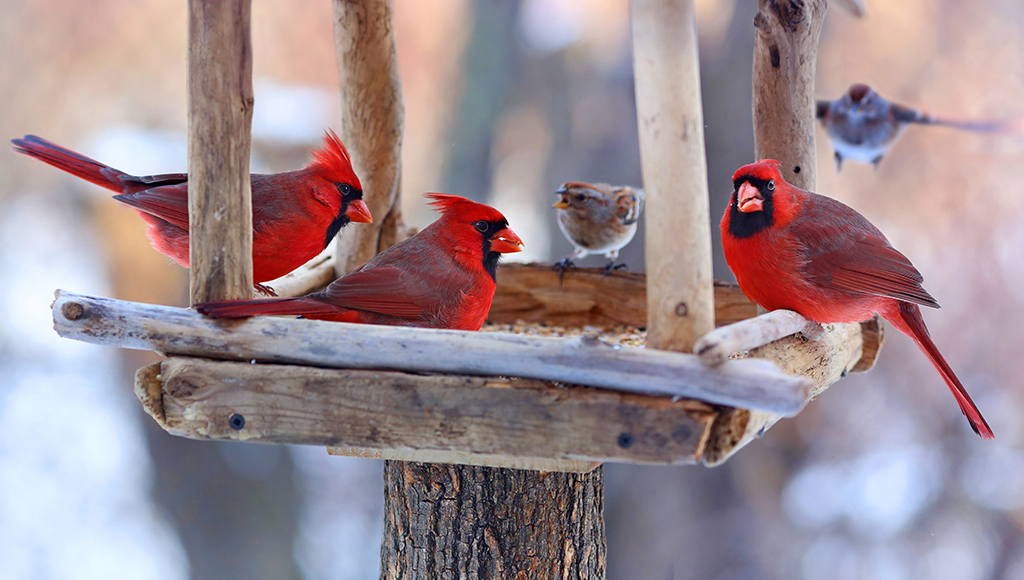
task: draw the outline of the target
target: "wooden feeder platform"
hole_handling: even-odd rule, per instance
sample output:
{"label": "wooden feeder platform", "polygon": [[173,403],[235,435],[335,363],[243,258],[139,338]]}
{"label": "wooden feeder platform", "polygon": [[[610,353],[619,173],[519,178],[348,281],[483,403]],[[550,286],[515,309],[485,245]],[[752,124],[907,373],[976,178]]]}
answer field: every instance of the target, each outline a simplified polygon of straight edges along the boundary
{"label": "wooden feeder platform", "polygon": [[[58,292],[53,308],[57,332],[63,336],[105,345],[156,350],[170,358],[138,371],[135,391],[147,412],[169,433],[190,438],[330,446],[332,454],[407,460],[581,472],[606,461],[653,464],[720,463],[784,416],[796,415],[805,403],[848,372],[872,367],[883,332],[878,322],[826,326],[815,339],[775,336],[787,328],[762,336],[722,364],[709,367],[698,356],[639,348],[646,318],[644,274],[618,273],[602,278],[603,269],[572,269],[560,283],[552,267],[511,265],[499,269],[499,289],[488,321],[520,332],[474,332],[365,326],[273,317],[226,323],[207,319],[192,310],[131,303]],[[736,324],[757,312],[736,286],[715,286],[720,322]],[[558,321],[558,331],[541,321]],[[621,340],[623,326],[634,328]]]}

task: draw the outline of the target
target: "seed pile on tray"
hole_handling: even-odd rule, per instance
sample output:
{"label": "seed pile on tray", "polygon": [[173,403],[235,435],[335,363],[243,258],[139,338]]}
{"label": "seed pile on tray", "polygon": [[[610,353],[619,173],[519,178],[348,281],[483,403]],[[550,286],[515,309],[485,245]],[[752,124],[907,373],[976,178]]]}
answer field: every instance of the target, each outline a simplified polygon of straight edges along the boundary
{"label": "seed pile on tray", "polygon": [[644,347],[646,340],[646,329],[630,326],[620,326],[607,328],[594,326],[574,327],[568,327],[530,323],[520,321],[513,324],[497,324],[487,323],[481,328],[481,332],[500,332],[523,335],[557,337],[570,337],[588,333],[597,333],[600,339],[610,344],[627,346]]}

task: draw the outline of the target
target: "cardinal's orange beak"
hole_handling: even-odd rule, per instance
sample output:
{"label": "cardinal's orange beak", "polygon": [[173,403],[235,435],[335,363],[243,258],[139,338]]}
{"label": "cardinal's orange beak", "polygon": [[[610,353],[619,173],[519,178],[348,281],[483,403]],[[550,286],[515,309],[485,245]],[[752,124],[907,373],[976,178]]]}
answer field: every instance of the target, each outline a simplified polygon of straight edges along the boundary
{"label": "cardinal's orange beak", "polygon": [[522,251],[524,245],[518,235],[507,226],[494,234],[490,240],[490,250],[495,252],[504,253],[514,253]]}
{"label": "cardinal's orange beak", "polygon": [[763,211],[763,198],[757,188],[752,185],[748,182],[744,182],[737,191],[737,203],[739,211],[745,213],[759,211]]}
{"label": "cardinal's orange beak", "polygon": [[372,223],[372,217],[368,208],[362,199],[358,199],[350,202],[346,211],[345,215],[349,218],[351,222],[360,223]]}

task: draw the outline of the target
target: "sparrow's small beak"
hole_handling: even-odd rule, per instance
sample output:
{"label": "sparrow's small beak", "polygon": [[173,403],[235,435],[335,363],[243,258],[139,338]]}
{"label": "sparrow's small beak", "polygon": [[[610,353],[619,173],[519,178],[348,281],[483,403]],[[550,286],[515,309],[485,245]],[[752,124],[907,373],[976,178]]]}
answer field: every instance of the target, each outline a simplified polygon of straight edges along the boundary
{"label": "sparrow's small beak", "polygon": [[551,207],[555,208],[560,209],[565,209],[569,207],[568,196],[568,191],[564,187],[555,191],[554,193],[561,196],[559,200]]}
{"label": "sparrow's small beak", "polygon": [[517,234],[509,227],[505,227],[494,234],[490,240],[490,250],[499,253],[514,253],[522,251],[524,244]]}
{"label": "sparrow's small beak", "polygon": [[739,211],[745,213],[759,211],[763,211],[763,198],[757,188],[752,185],[748,182],[744,182],[737,191],[737,203]]}
{"label": "sparrow's small beak", "polygon": [[372,223],[372,217],[368,208],[362,199],[358,199],[349,202],[345,215],[349,218],[351,222],[360,223]]}

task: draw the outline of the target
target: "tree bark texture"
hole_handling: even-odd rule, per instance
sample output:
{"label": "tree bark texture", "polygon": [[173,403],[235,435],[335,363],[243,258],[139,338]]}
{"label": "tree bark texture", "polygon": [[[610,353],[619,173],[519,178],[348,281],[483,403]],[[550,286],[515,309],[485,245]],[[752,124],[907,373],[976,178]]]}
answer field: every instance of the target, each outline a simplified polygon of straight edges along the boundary
{"label": "tree bark texture", "polygon": [[585,474],[541,472],[470,466],[387,461],[384,468],[385,512],[381,580],[507,579],[512,580],[553,579],[575,580],[604,578],[606,546],[603,516],[603,467]]}
{"label": "tree bark texture", "polygon": [[251,298],[253,285],[252,262],[252,214],[249,166],[252,115],[254,102],[252,83],[252,52],[250,28],[251,0],[190,0],[188,6],[188,140],[190,260],[190,294],[192,303],[220,300]]}
{"label": "tree bark texture", "polygon": [[781,162],[783,175],[786,181],[798,187],[813,191],[816,186],[815,114],[815,77],[818,42],[828,5],[827,0],[759,0],[759,11],[754,20],[755,34],[753,77],[753,121],[755,137],[755,158],[760,159],[774,159]]}
{"label": "tree bark texture", "polygon": [[401,163],[401,144],[404,125],[404,104],[395,48],[392,0],[333,0],[335,41],[340,81],[342,117],[342,139],[351,156],[354,168],[363,186],[364,199],[374,219],[374,224],[361,224],[347,228],[337,243],[336,274],[341,275],[363,264],[383,249],[382,236],[389,244],[398,240],[401,228],[399,206]]}

